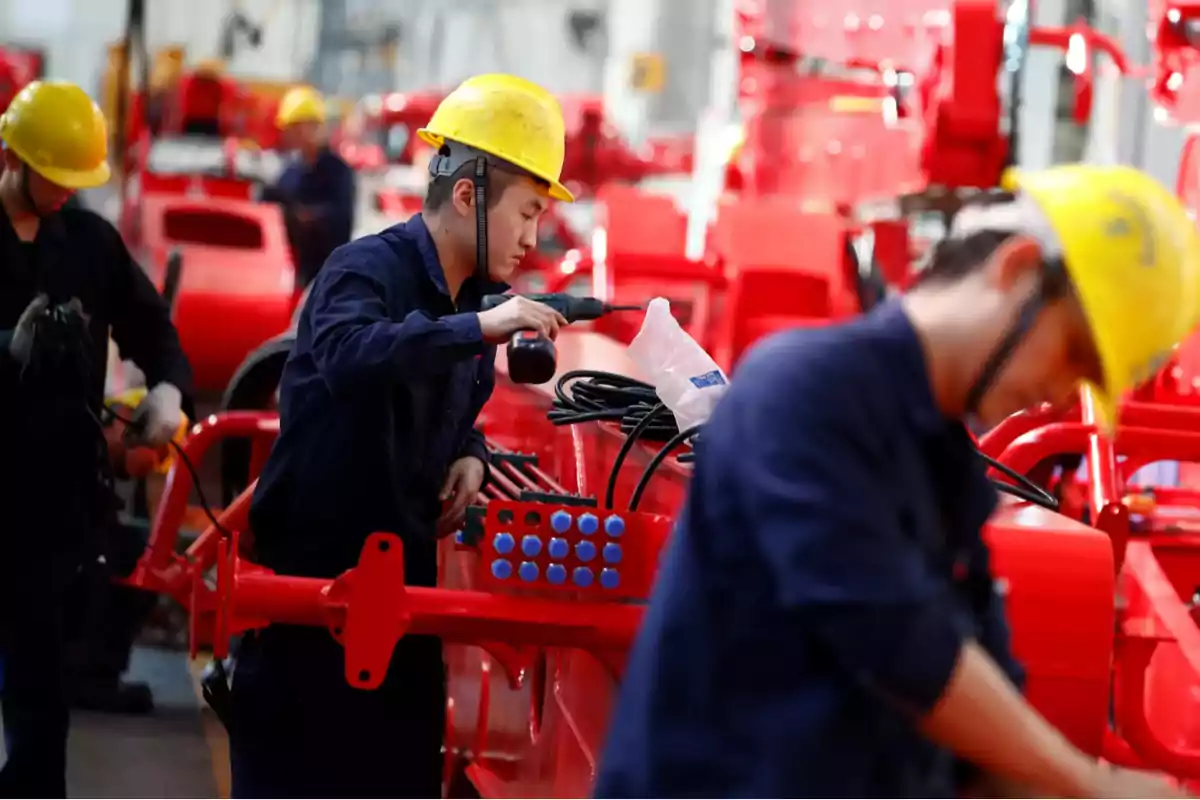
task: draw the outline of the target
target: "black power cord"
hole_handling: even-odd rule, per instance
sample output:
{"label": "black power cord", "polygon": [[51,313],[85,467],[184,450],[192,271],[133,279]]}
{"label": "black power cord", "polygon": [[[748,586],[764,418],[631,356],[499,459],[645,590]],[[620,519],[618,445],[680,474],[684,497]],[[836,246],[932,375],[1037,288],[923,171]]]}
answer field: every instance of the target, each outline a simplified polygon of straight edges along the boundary
{"label": "black power cord", "polygon": [[1016,483],[1012,483],[994,478],[990,479],[993,485],[998,491],[1006,493],[1025,501],[1057,512],[1060,506],[1058,500],[1045,489],[1032,480],[984,453],[976,448],[978,455],[991,467]]}
{"label": "black power cord", "polygon": [[[232,538],[232,533],[224,527],[217,517],[203,491],[198,470],[182,446],[172,439],[169,444],[182,464],[189,473],[192,479],[194,489],[200,502],[201,508],[206,517],[218,532],[227,539]],[[125,424],[129,429],[137,431],[141,426],[133,420],[119,414],[109,407],[104,408],[100,417],[96,416],[89,406],[88,411],[100,425],[102,434],[106,424],[102,417],[108,417],[110,421],[119,421]]]}
{"label": "black power cord", "polygon": [[[653,476],[672,451],[696,437],[701,425],[681,431],[651,385],[631,377],[603,371],[577,370],[564,374],[555,385],[556,398],[548,415],[554,425],[570,425],[593,421],[618,422],[626,437],[615,458],[607,480],[604,501],[605,508],[613,509],[619,472],[637,441],[665,441],[644,469],[630,498],[629,509],[636,510]],[[996,489],[1030,503],[1055,511],[1059,509],[1059,501],[1041,486],[1007,466],[977,450],[980,458],[1010,480],[991,479]],[[677,460],[682,463],[692,463],[695,453],[682,453]]]}
{"label": "black power cord", "polygon": [[618,422],[626,436],[610,470],[604,500],[606,508],[613,508],[619,471],[637,441],[665,442],[663,446],[651,459],[643,470],[630,500],[629,509],[635,511],[652,477],[671,452],[695,436],[699,426],[680,432],[674,417],[661,401],[652,385],[631,377],[603,371],[578,370],[565,373],[555,384],[555,399],[548,417],[554,425],[571,425],[594,421]]}

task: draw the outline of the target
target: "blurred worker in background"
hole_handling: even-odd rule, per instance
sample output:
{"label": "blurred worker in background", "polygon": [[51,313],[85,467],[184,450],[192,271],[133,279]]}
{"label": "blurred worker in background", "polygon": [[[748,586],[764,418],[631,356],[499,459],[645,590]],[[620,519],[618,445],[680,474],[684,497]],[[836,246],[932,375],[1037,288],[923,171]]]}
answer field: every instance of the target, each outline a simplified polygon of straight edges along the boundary
{"label": "blurred worker in background", "polygon": [[150,390],[136,410],[134,441],[162,447],[175,433],[192,376],[165,304],[153,285],[131,257],[114,227],[94,212],[62,208],[72,193],[108,182],[106,121],[98,106],[76,85],[59,81],[36,81],[21,91],[0,119],[3,165],[0,181],[0,432],[4,456],[17,466],[0,485],[0,502],[7,512],[0,536],[0,707],[8,755],[0,775],[0,795],[27,797],[64,797],[68,717],[64,631],[68,588],[83,563],[105,554],[100,538],[114,516],[110,466],[100,424],[109,338],[145,373]]}
{"label": "blurred worker in background", "polygon": [[183,71],[184,50],[178,47],[169,47],[156,52],[150,76],[150,83],[145,102],[147,123],[152,136],[159,136],[166,123],[172,101],[178,96],[179,84]]}
{"label": "blurred worker in background", "polygon": [[224,73],[224,63],[218,58],[200,60],[190,74],[185,74],[178,80],[178,99],[183,133],[189,135],[199,135],[216,137],[222,135],[222,109],[228,97],[234,92]]}
{"label": "blurred worker in background", "polygon": [[331,253],[338,247],[350,241],[353,229],[356,196],[354,171],[329,144],[326,122],[326,105],[320,94],[310,87],[295,87],[285,95],[278,110],[276,124],[281,130],[283,148],[296,152],[297,158],[284,171],[273,191],[267,193],[267,197],[283,203],[289,239],[296,264],[297,292],[307,287]]}
{"label": "blurred worker in background", "polygon": [[[423,212],[408,221],[335,250],[312,286],[280,384],[281,431],[257,486],[250,517],[258,563],[283,574],[332,578],[355,565],[368,535],[391,530],[403,538],[406,584],[429,587],[437,583],[437,538],[456,529],[487,478],[489,457],[482,434],[472,426],[494,387],[494,346],[519,330],[535,330],[553,338],[565,320],[548,306],[517,298],[481,313],[482,297],[499,291],[536,239],[537,225],[551,198],[573,200],[559,179],[564,153],[564,123],[558,102],[541,87],[507,74],[472,77],[444,100],[419,136],[438,150]],[[343,648],[326,631],[278,624],[245,637],[233,680],[230,731],[234,797],[440,797],[446,678],[439,639],[406,635],[397,647],[387,676],[377,692],[355,689],[346,683]]]}
{"label": "blurred worker in background", "polygon": [[1043,402],[1070,403],[1080,383],[1089,384],[1111,421],[1117,397],[1152,374],[1198,322],[1200,248],[1192,222],[1172,194],[1148,176],[1129,167],[1072,165],[1005,178],[1008,189],[964,206],[912,292],[846,324],[775,334],[750,351],[699,439],[691,489],[666,551],[643,627],[631,653],[598,776],[597,797],[951,797],[955,796],[1170,797],[1179,791],[1157,776],[1104,766],[1074,747],[1022,698],[1023,672],[1011,653],[1003,605],[980,533],[998,500],[963,420],[993,425],[1016,411]]}

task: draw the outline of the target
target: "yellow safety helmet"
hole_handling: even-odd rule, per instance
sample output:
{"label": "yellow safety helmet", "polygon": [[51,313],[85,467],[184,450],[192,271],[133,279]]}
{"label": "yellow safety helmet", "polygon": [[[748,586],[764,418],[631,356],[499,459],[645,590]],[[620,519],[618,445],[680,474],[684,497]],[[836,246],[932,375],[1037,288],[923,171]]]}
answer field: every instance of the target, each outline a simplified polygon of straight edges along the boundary
{"label": "yellow safety helmet", "polygon": [[225,63],[222,59],[216,58],[207,58],[199,61],[195,66],[193,70],[193,75],[211,78],[219,78],[225,73]]}
{"label": "yellow safety helmet", "polygon": [[277,127],[284,128],[294,124],[309,122],[322,123],[326,120],[326,108],[322,97],[314,88],[307,86],[299,86],[291,89],[285,94],[280,103],[276,118]]}
{"label": "yellow safety helmet", "polygon": [[456,142],[507,162],[550,184],[550,197],[572,203],[575,196],[560,182],[565,150],[565,124],[560,104],[550,92],[538,85],[519,77],[503,74],[486,74],[467,79],[440,103],[427,126],[416,131],[420,139],[438,149],[447,141]]}
{"label": "yellow safety helmet", "polygon": [[1072,164],[1029,173],[1009,171],[1002,184],[1033,199],[1061,244],[1064,265],[1088,322],[1103,371],[1103,385],[1090,387],[1106,425],[1116,422],[1115,403],[1128,391],[1155,374],[1169,358],[1174,347],[1195,329],[1200,317],[1200,236],[1182,204],[1167,188],[1147,174],[1129,166]]}
{"label": "yellow safety helmet", "polygon": [[109,180],[111,172],[107,159],[108,141],[106,120],[100,108],[80,87],[67,81],[44,80],[30,83],[19,92],[0,119],[0,140],[32,170],[58,186],[70,189],[86,189],[101,186]]}

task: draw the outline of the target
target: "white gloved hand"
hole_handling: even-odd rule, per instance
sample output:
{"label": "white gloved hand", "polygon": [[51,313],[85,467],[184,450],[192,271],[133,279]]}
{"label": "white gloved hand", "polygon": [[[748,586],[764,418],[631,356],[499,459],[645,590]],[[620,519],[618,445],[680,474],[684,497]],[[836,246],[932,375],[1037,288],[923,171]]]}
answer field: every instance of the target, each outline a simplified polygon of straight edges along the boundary
{"label": "white gloved hand", "polygon": [[145,446],[156,448],[164,446],[173,439],[183,419],[181,407],[182,397],[179,388],[167,383],[159,383],[149,391],[133,412],[131,423],[127,429],[126,444],[134,446]]}

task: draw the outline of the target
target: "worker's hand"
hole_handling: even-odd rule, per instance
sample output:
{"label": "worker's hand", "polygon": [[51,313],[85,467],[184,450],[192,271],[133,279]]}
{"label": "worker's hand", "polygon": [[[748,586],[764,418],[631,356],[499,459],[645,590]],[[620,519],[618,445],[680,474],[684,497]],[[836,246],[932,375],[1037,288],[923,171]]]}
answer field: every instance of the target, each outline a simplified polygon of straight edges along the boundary
{"label": "worker's hand", "polygon": [[524,330],[532,330],[551,339],[555,339],[560,327],[568,324],[566,319],[550,306],[517,296],[487,311],[478,313],[478,317],[485,341],[495,344],[504,343],[516,332]]}
{"label": "worker's hand", "polygon": [[1188,798],[1194,796],[1182,788],[1177,782],[1160,773],[1120,768],[1099,763],[1094,781],[1094,789],[1089,796],[1097,798]]}
{"label": "worker's hand", "polygon": [[465,456],[454,461],[448,471],[439,499],[445,504],[443,512],[438,521],[438,535],[446,535],[458,527],[464,518],[466,509],[479,494],[485,477],[485,466],[476,456]]}
{"label": "worker's hand", "polygon": [[13,331],[9,346],[9,352],[14,361],[23,366],[28,364],[34,342],[36,321],[49,307],[49,296],[43,293],[36,296],[21,314]]}
{"label": "worker's hand", "polygon": [[182,397],[179,388],[167,383],[160,383],[149,391],[134,411],[126,432],[126,444],[131,447],[144,446],[156,449],[167,445],[175,436],[183,420],[181,407]]}

